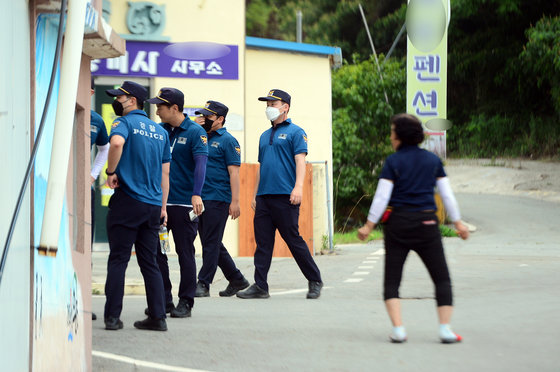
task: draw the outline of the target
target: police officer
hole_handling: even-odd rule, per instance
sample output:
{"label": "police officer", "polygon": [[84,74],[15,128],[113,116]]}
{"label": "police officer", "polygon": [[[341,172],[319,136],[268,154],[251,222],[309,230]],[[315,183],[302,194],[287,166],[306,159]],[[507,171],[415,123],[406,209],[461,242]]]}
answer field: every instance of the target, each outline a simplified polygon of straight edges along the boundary
{"label": "police officer", "polygon": [[157,106],[157,114],[162,121],[162,125],[169,135],[171,146],[172,159],[170,169],[170,188],[167,209],[169,217],[167,228],[172,231],[180,267],[179,301],[177,307],[173,307],[172,286],[169,277],[168,257],[158,249],[157,258],[164,282],[166,306],[166,311],[170,312],[171,317],[190,317],[196,289],[196,269],[194,241],[197,233],[198,219],[191,220],[189,214],[192,210],[197,216],[201,214],[204,208],[201,196],[202,188],[204,183],[208,154],[207,135],[203,128],[183,114],[184,96],[181,91],[173,88],[162,88],[155,97],[146,101]]}
{"label": "police officer", "polygon": [[229,297],[248,287],[249,283],[239,270],[222,242],[225,227],[229,215],[233,220],[240,216],[239,195],[239,189],[240,147],[238,141],[224,128],[228,107],[218,101],[208,101],[203,109],[196,111],[195,114],[204,116],[197,118],[197,123],[201,124],[208,134],[208,146],[209,153],[206,171],[206,177],[202,193],[205,209],[204,213],[199,217],[198,228],[203,249],[203,263],[198,275],[198,280],[195,297],[208,297],[210,284],[212,283],[217,267],[221,269],[229,283],[226,289],[218,293],[223,297]]}
{"label": "police officer", "polygon": [[320,272],[311,255],[307,245],[299,233],[298,221],[305,174],[305,157],[307,153],[307,136],[303,129],[293,123],[288,117],[291,99],[287,92],[277,89],[269,90],[268,96],[258,98],[258,101],[267,101],[266,115],[272,126],[260,136],[258,160],[261,165],[257,175],[255,195],[251,206],[255,210],[254,229],[257,246],[254,257],[255,271],[255,284],[236,295],[241,298],[269,298],[267,276],[271,263],[274,245],[276,228],[287,244],[300,269],[309,282],[307,299],[315,299],[319,297],[323,285]]}
{"label": "police officer", "polygon": [[123,329],[123,323],[119,318],[121,313],[124,288],[125,271],[130,257],[133,243],[137,258],[144,280],[150,316],[144,320],[135,322],[134,327],[141,329],[166,331],[165,308],[162,278],[156,260],[160,219],[166,220],[166,205],[169,183],[169,166],[170,158],[168,134],[158,125],[149,119],[142,109],[147,93],[146,89],[137,83],[125,81],[121,87],[105,91],[109,96],[116,97],[112,104],[115,114],[120,117],[113,122],[110,137],[110,147],[106,172],[108,186],[116,190],[110,200],[107,218],[107,229],[110,248],[105,289],[106,301],[104,314],[105,328],[109,330]]}
{"label": "police officer", "polygon": [[[91,191],[91,242],[93,247],[94,234],[95,228],[95,189],[94,184],[97,179],[102,168],[106,164],[110,144],[105,124],[101,116],[91,109],[90,120],[90,147],[93,151],[93,146],[96,145],[97,149],[97,153],[93,162],[90,173]],[[94,91],[94,82],[92,77],[91,82],[91,94],[93,97]],[[97,318],[95,313],[92,313],[92,320],[96,320]]]}

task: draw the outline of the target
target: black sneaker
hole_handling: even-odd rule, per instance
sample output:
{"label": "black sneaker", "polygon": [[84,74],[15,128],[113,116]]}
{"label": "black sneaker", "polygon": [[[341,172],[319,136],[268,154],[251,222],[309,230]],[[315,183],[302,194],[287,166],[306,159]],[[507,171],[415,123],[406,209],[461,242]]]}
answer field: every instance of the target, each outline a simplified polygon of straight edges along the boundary
{"label": "black sneaker", "polygon": [[234,295],[238,292],[249,287],[250,283],[245,279],[247,278],[243,278],[243,279],[235,281],[231,281],[228,285],[225,290],[219,292],[219,296],[224,297],[230,297]]}
{"label": "black sneaker", "polygon": [[137,321],[134,323],[134,327],[138,329],[146,330],[161,331],[167,331],[167,326],[165,318],[159,319],[148,317],[147,318],[141,321]]}
{"label": "black sneaker", "polygon": [[118,330],[123,328],[123,323],[120,319],[112,317],[108,317],[104,319],[105,325],[105,329],[108,330]]}
{"label": "black sneaker", "polygon": [[309,290],[307,294],[307,299],[316,299],[320,297],[321,290],[323,286],[323,283],[321,282],[310,281],[308,285]]}
{"label": "black sneaker", "polygon": [[251,285],[247,290],[238,292],[236,295],[240,298],[247,299],[263,299],[268,298],[270,297],[269,292],[261,288],[255,283],[255,284]]}
{"label": "black sneaker", "polygon": [[194,297],[209,297],[210,295],[209,290],[209,286],[204,283],[199,281],[197,284],[197,285]]}
{"label": "black sneaker", "polygon": [[[167,314],[171,312],[175,307],[173,303],[174,302],[169,302],[171,303],[166,304],[166,310],[165,308],[166,314]],[[150,316],[149,308],[147,307],[146,307],[144,312],[145,314],[146,315]]]}
{"label": "black sneaker", "polygon": [[191,317],[191,308],[188,303],[186,299],[180,299],[178,304],[176,308],[175,308],[171,311],[170,316],[174,318],[180,318]]}
{"label": "black sneaker", "polygon": [[92,321],[98,320],[97,319],[97,318],[96,314],[92,312]]}

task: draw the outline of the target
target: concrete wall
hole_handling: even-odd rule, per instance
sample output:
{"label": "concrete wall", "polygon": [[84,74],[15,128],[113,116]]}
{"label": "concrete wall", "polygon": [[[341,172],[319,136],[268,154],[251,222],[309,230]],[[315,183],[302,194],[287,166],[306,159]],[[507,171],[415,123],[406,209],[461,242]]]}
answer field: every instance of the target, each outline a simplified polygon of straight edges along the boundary
{"label": "concrete wall", "polygon": [[[9,15],[0,22],[0,43],[4,57],[0,59],[0,125],[2,131],[0,138],[0,157],[2,161],[3,176],[0,197],[0,254],[2,254],[16,202],[24,176],[30,153],[30,141],[31,123],[29,106],[32,101],[30,86],[30,48],[26,47],[30,44],[30,31],[28,6],[26,1],[8,1],[3,4],[3,11]],[[30,241],[30,194],[28,186],[12,240],[0,286],[0,358],[2,371],[25,371],[29,369],[30,347]]]}

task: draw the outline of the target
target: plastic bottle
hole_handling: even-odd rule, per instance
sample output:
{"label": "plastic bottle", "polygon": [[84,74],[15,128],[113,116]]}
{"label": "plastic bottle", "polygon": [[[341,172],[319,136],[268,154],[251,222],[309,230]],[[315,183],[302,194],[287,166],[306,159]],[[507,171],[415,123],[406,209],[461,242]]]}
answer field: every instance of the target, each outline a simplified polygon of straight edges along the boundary
{"label": "plastic bottle", "polygon": [[159,236],[161,251],[162,254],[167,254],[167,252],[170,252],[170,246],[168,236],[168,232],[166,226],[162,225],[161,224],[159,231]]}

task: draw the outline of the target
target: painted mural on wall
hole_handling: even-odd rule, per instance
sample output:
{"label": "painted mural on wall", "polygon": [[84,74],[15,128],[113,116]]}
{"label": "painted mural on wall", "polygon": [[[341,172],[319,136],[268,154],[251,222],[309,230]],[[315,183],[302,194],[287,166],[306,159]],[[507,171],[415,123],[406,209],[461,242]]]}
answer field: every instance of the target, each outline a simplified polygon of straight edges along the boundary
{"label": "painted mural on wall", "polygon": [[[64,205],[57,255],[53,257],[40,255],[36,249],[34,253],[34,306],[32,371],[86,371],[86,349],[83,307],[83,296],[72,260],[72,250],[67,206]],[[36,63],[36,79],[37,83],[36,116],[35,128],[38,129],[47,93],[56,43],[58,15],[40,15],[37,22]],[[48,112],[45,128],[35,163],[34,174],[34,226],[35,246],[39,246],[39,241],[46,193],[58,91],[58,76]]]}

